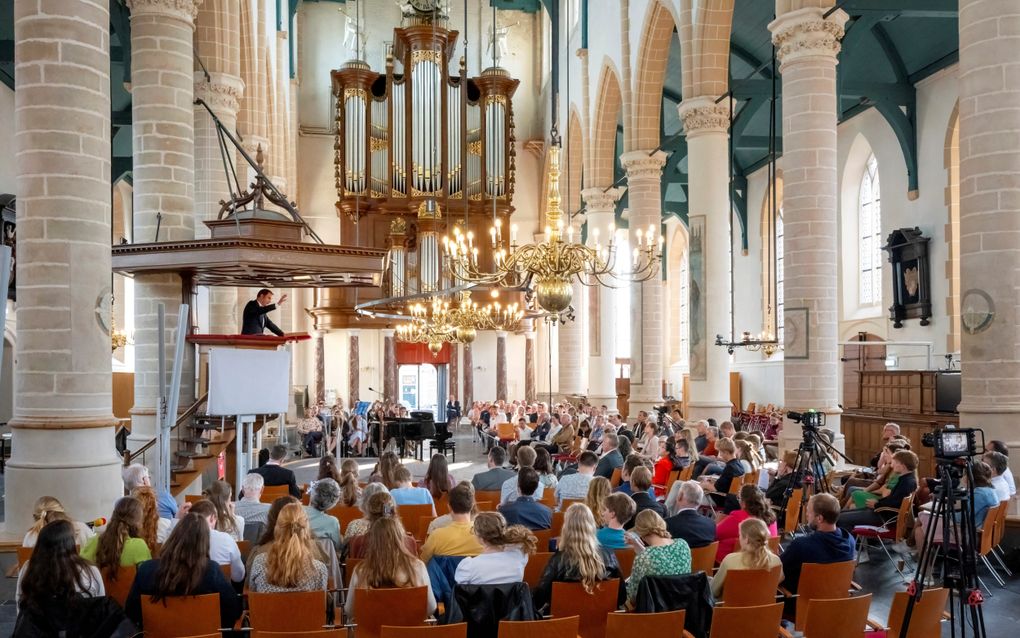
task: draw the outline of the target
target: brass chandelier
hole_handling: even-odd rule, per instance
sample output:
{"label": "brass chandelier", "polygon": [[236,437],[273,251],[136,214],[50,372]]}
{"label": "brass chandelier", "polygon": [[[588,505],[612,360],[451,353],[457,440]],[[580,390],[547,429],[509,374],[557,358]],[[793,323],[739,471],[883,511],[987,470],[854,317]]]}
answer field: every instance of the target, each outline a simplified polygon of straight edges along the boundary
{"label": "brass chandelier", "polygon": [[473,301],[469,291],[460,291],[458,305],[451,305],[449,301],[439,296],[433,297],[428,304],[416,303],[408,307],[409,321],[396,327],[396,336],[399,341],[418,343],[427,343],[433,355],[437,355],[445,342],[471,343],[475,340],[478,330],[515,331],[519,329],[525,313],[516,303],[504,306],[498,301],[482,306]]}
{"label": "brass chandelier", "polygon": [[527,287],[534,290],[538,305],[549,314],[558,315],[569,309],[572,299],[572,283],[576,281],[587,286],[601,285],[613,287],[605,281],[606,277],[633,282],[647,281],[658,275],[661,258],[661,237],[653,226],[636,232],[637,244],[633,249],[631,271],[616,273],[617,244],[615,240],[615,226],[610,225],[607,245],[603,245],[599,238],[599,228],[592,229],[593,247],[574,241],[572,226],[568,226],[565,238],[563,212],[560,207],[560,147],[554,144],[549,149],[549,160],[546,241],[522,245],[517,244],[517,226],[512,224],[508,243],[504,241],[502,223],[498,218],[489,232],[494,254],[492,270],[488,270],[478,264],[478,250],[471,232],[465,234],[455,227],[453,237],[443,237],[444,261],[455,281],[510,287]]}

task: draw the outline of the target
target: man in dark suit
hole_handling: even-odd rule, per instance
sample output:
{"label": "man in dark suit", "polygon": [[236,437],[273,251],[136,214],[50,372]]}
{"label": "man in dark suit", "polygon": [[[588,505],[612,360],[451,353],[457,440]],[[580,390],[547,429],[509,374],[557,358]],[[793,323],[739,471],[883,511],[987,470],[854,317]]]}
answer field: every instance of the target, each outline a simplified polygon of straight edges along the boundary
{"label": "man in dark suit", "polygon": [[450,395],[450,398],[446,405],[446,420],[451,425],[456,426],[461,417],[461,405],[454,395]]}
{"label": "man in dark suit", "polygon": [[676,505],[677,513],[665,520],[668,530],[673,538],[680,538],[685,540],[691,548],[699,548],[710,544],[715,541],[716,527],[713,520],[698,513],[698,508],[704,496],[704,490],[697,481],[685,481],[679,489]]}
{"label": "man in dark suit", "polygon": [[551,529],[552,509],[534,500],[534,494],[539,484],[539,476],[536,470],[530,467],[522,467],[517,474],[518,498],[498,507],[498,511],[503,515],[508,525],[520,524],[531,530],[542,530]]}
{"label": "man in dark suit", "polygon": [[499,491],[506,480],[515,476],[515,471],[502,467],[506,460],[506,450],[499,446],[495,446],[488,451],[488,470],[474,475],[472,483],[476,491]]}
{"label": "man in dark suit", "polygon": [[294,472],[288,468],[282,467],[281,463],[287,457],[287,448],[282,445],[274,445],[270,452],[270,460],[263,466],[249,471],[263,476],[265,486],[275,486],[288,485],[289,493],[296,498],[301,498],[301,491],[297,484]]}
{"label": "man in dark suit", "polygon": [[615,433],[607,433],[603,436],[602,447],[603,454],[595,470],[595,476],[601,476],[611,480],[613,472],[616,468],[623,468],[624,460],[618,449],[619,439]]}
{"label": "man in dark suit", "polygon": [[648,493],[649,488],[651,487],[652,475],[647,467],[642,466],[633,470],[631,474],[630,480],[633,491],[631,497],[634,501],[636,506],[636,510],[633,518],[625,524],[624,529],[628,529],[632,528],[636,518],[639,513],[645,510],[651,510],[656,512],[661,518],[666,518],[667,514],[665,507],[656,500],[656,498]]}
{"label": "man in dark suit", "polygon": [[248,302],[244,308],[241,335],[262,335],[267,328],[277,336],[284,336],[284,332],[279,328],[268,318],[267,314],[276,309],[278,305],[282,305],[287,299],[287,294],[282,295],[278,303],[274,305],[272,291],[265,289],[260,289],[257,294],[255,299]]}

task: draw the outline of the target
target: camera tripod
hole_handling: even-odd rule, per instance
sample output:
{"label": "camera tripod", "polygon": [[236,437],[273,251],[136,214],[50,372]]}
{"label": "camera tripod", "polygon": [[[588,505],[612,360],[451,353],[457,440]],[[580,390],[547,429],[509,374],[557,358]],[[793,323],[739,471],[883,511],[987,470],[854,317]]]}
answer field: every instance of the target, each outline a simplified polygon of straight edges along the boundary
{"label": "camera tripod", "polygon": [[849,463],[854,464],[851,459],[824,440],[820,438],[816,427],[803,426],[803,437],[797,451],[797,462],[792,474],[792,478],[784,493],[780,512],[785,516],[790,499],[797,490],[802,490],[801,511],[805,508],[809,496],[808,491],[812,490],[813,494],[824,493],[831,493],[831,488],[824,467],[824,460],[822,450],[834,454]]}
{"label": "camera tripod", "polygon": [[[922,598],[925,580],[933,571],[940,546],[935,543],[937,530],[941,529],[941,545],[943,556],[941,575],[942,585],[949,590],[949,606],[951,637],[965,638],[969,635],[979,638],[986,637],[982,605],[984,600],[977,572],[977,552],[979,541],[974,518],[972,465],[968,457],[953,463],[938,460],[937,467],[940,482],[933,492],[931,516],[920,553],[914,578],[908,586],[909,597],[900,636],[906,637],[915,604]],[[966,475],[968,488],[959,487],[960,478]],[[974,633],[968,634],[969,627]]]}

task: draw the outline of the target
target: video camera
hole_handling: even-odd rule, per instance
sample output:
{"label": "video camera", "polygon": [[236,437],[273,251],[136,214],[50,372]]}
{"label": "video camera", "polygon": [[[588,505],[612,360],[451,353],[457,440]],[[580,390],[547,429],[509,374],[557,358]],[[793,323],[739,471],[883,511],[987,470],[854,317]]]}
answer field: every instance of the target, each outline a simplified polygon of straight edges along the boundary
{"label": "video camera", "polygon": [[984,434],[982,430],[975,428],[944,428],[922,434],[922,445],[933,449],[936,460],[952,462],[957,459],[975,456],[978,452],[976,437],[976,432],[981,432],[983,440]]}
{"label": "video camera", "polygon": [[801,413],[790,411],[786,412],[786,417],[793,421],[802,425],[803,429],[815,431],[825,425],[825,413],[812,409]]}
{"label": "video camera", "polygon": [[669,406],[665,405],[660,405],[658,406],[653,406],[653,409],[660,414],[664,415],[668,413],[669,411]]}

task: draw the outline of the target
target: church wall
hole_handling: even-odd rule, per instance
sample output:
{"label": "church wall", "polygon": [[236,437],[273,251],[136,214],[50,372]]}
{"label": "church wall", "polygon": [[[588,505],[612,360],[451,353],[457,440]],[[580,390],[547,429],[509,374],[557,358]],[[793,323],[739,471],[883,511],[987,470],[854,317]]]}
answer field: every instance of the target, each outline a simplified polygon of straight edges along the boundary
{"label": "church wall", "polygon": [[0,85],[0,130],[11,132],[9,139],[10,147],[10,152],[0,153],[0,193],[16,193],[16,172],[13,133],[14,129],[14,92],[5,85]]}

